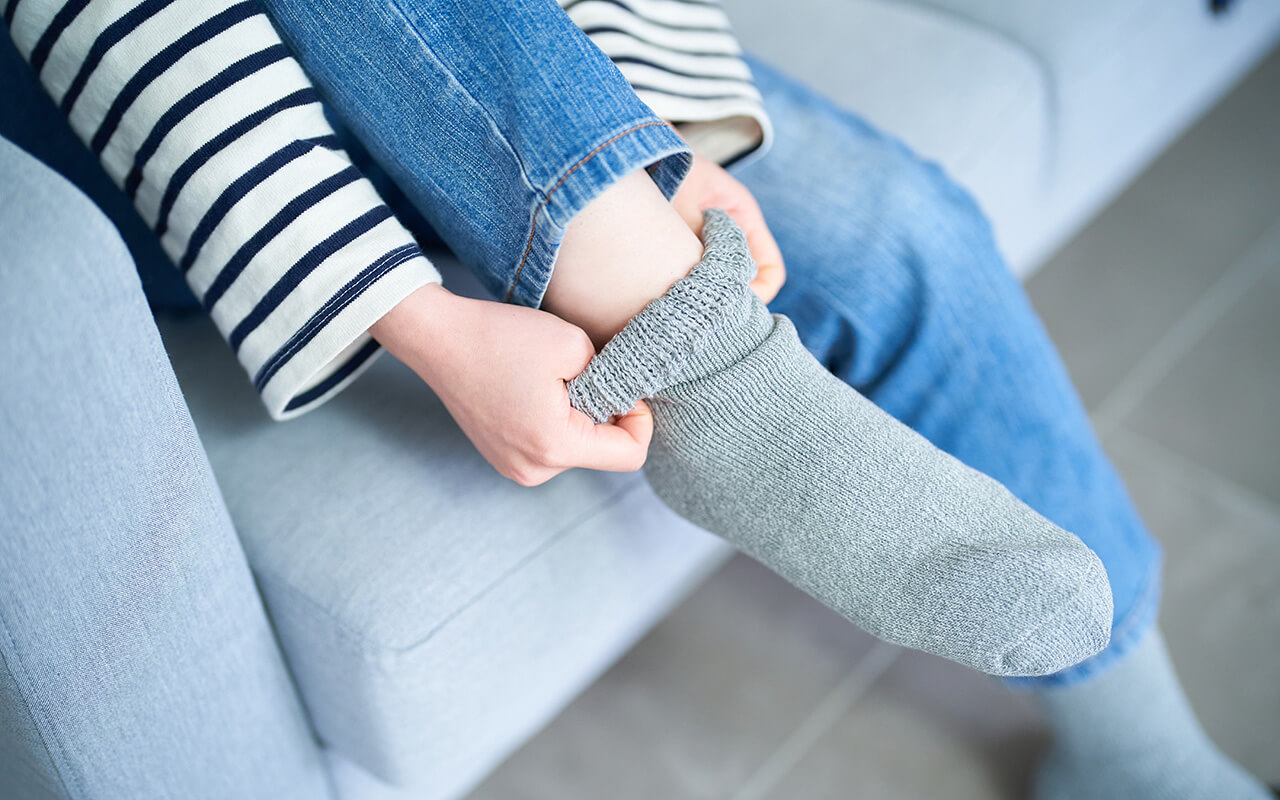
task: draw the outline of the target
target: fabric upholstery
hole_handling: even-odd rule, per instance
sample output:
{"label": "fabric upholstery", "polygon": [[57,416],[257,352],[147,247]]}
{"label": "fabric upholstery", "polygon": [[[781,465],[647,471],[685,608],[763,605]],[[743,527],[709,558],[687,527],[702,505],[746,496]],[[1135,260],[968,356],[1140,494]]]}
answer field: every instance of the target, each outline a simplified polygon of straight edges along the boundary
{"label": "fabric upholstery", "polygon": [[413,785],[433,798],[451,796],[482,775],[555,713],[629,645],[695,581],[727,555],[726,545],[677,518],[653,498],[640,475],[571,471],[534,490],[500,479],[461,434],[436,398],[411,372],[390,358],[381,360],[342,396],[303,418],[278,425],[262,414],[205,320],[166,321],[162,330],[206,448],[312,721],[322,741],[385,781]]}

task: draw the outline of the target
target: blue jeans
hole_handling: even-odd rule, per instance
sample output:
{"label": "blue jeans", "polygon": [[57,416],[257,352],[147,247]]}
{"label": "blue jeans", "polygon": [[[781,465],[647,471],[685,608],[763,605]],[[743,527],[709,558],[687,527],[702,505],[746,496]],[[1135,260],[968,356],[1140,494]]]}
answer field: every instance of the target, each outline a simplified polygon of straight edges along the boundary
{"label": "blue jeans", "polygon": [[831,371],[945,451],[998,480],[1039,513],[1077,535],[1099,555],[1107,571],[1115,601],[1111,644],[1094,658],[1050,677],[1009,680],[1009,684],[1028,687],[1071,684],[1098,672],[1129,650],[1154,623],[1159,602],[1161,551],[1139,517],[1118,474],[1103,451],[1059,357],[1023,291],[998,253],[988,222],[971,197],[937,166],[922,160],[901,143],[758,60],[749,61],[775,127],[775,145],[765,157],[734,171],[756,197],[787,261],[788,280],[770,308],[791,317],[806,345]]}
{"label": "blue jeans", "polygon": [[[946,451],[1002,482],[1034,509],[1082,538],[1102,558],[1112,585],[1115,607],[1112,644],[1091,660],[1050,677],[1012,681],[1027,686],[1074,683],[1096,672],[1127,651],[1153,623],[1158,603],[1160,554],[1090,427],[1087,416],[1049,339],[996,249],[988,224],[968,193],[900,143],[759,61],[750,61],[776,129],[776,143],[765,157],[735,166],[735,174],[754,192],[785,256],[789,278],[772,309],[792,317],[806,345],[829,369]],[[669,195],[682,173],[665,142],[643,156],[645,123],[595,124],[594,118],[618,119],[633,115],[617,74],[591,57],[585,69],[574,65],[589,42],[547,7],[529,6],[516,16],[466,3],[473,19],[489,18],[498,41],[477,59],[475,42],[458,35],[452,21],[466,15],[458,2],[377,0],[266,1],[273,18],[334,110],[398,187],[403,217],[421,216],[499,298],[536,306],[546,289],[563,225],[618,176],[617,164],[660,164],[654,178]],[[465,105],[448,96],[441,105],[428,91],[443,68],[471,94]],[[433,153],[459,153],[458,136],[488,126],[464,151],[487,154],[464,158],[463,168]],[[512,32],[539,45],[506,52],[503,40]],[[587,94],[596,105],[584,110],[576,100]],[[542,231],[537,223],[555,206]],[[621,160],[610,154],[625,145]]]}

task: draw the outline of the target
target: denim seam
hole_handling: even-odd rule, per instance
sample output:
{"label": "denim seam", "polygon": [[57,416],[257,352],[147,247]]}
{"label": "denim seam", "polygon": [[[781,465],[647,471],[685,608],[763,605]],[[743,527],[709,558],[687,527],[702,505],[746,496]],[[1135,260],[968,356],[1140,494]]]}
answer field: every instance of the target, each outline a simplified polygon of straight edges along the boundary
{"label": "denim seam", "polygon": [[517,167],[522,180],[529,190],[545,200],[545,196],[533,183],[528,174],[527,168],[518,151],[504,133],[491,112],[463,83],[456,78],[457,71],[449,67],[433,50],[405,11],[400,0],[392,0],[390,5],[420,45],[423,53],[431,59],[451,81],[485,117],[495,135],[507,150]]}
{"label": "denim seam", "polygon": [[534,211],[530,226],[530,231],[523,254],[504,297],[504,302],[510,302],[517,286],[536,237],[538,217],[550,202],[552,196],[578,169],[615,142],[641,129],[657,126],[670,126],[666,121],[653,120],[637,124],[616,134],[600,144],[572,165],[546,193]]}

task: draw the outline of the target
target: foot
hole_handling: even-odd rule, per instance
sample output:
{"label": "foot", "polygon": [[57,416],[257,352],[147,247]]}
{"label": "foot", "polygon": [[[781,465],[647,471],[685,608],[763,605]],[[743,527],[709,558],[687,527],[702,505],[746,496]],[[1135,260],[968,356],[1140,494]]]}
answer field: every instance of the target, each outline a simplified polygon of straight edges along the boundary
{"label": "foot", "polygon": [[1080,684],[1040,691],[1037,696],[1056,735],[1055,744],[1038,772],[1034,790],[1035,800],[1268,800],[1270,791],[1222,753],[1207,737],[1192,712],[1175,675],[1159,632],[1153,631],[1119,663]]}
{"label": "foot", "polygon": [[789,319],[772,316],[747,286],[755,270],[743,235],[725,213],[710,211],[703,231],[705,254],[693,271],[633,318],[569,386],[573,405],[600,422],[631,408],[637,399],[649,399],[656,429],[645,472],[656,493],[679,514],[721,536],[864,629],[885,640],[930,652],[995,675],[1038,675],[1056,672],[1095,653],[1108,643],[1113,603],[1105,572],[1097,556],[1077,538],[1038,515],[997,482],[945,454],[825,370],[802,346]]}

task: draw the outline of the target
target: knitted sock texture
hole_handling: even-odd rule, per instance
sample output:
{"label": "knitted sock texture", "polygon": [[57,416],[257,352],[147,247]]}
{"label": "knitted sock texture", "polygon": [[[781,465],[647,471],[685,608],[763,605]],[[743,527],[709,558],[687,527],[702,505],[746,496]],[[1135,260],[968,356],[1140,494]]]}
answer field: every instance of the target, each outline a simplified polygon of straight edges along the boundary
{"label": "knitted sock texture", "polygon": [[1038,800],[1269,800],[1271,793],[1218,750],[1203,732],[1181,689],[1159,632],[1153,630],[1128,656],[1107,671],[1080,684],[1041,691],[1036,696],[1054,731],[1056,741],[1037,775],[1034,796]]}
{"label": "knitted sock texture", "polygon": [[997,675],[1048,675],[1094,654],[1108,643],[1113,604],[1103,565],[1087,545],[1032,511],[997,482],[945,454],[825,370],[801,344],[789,319],[772,316],[747,286],[755,270],[742,231],[723,212],[708,211],[703,235],[705,255],[689,275],[635,316],[569,386],[572,404],[599,422],[631,409],[637,399],[648,399],[656,426],[644,473],[659,497],[677,513],[727,540],[871,634]]}

